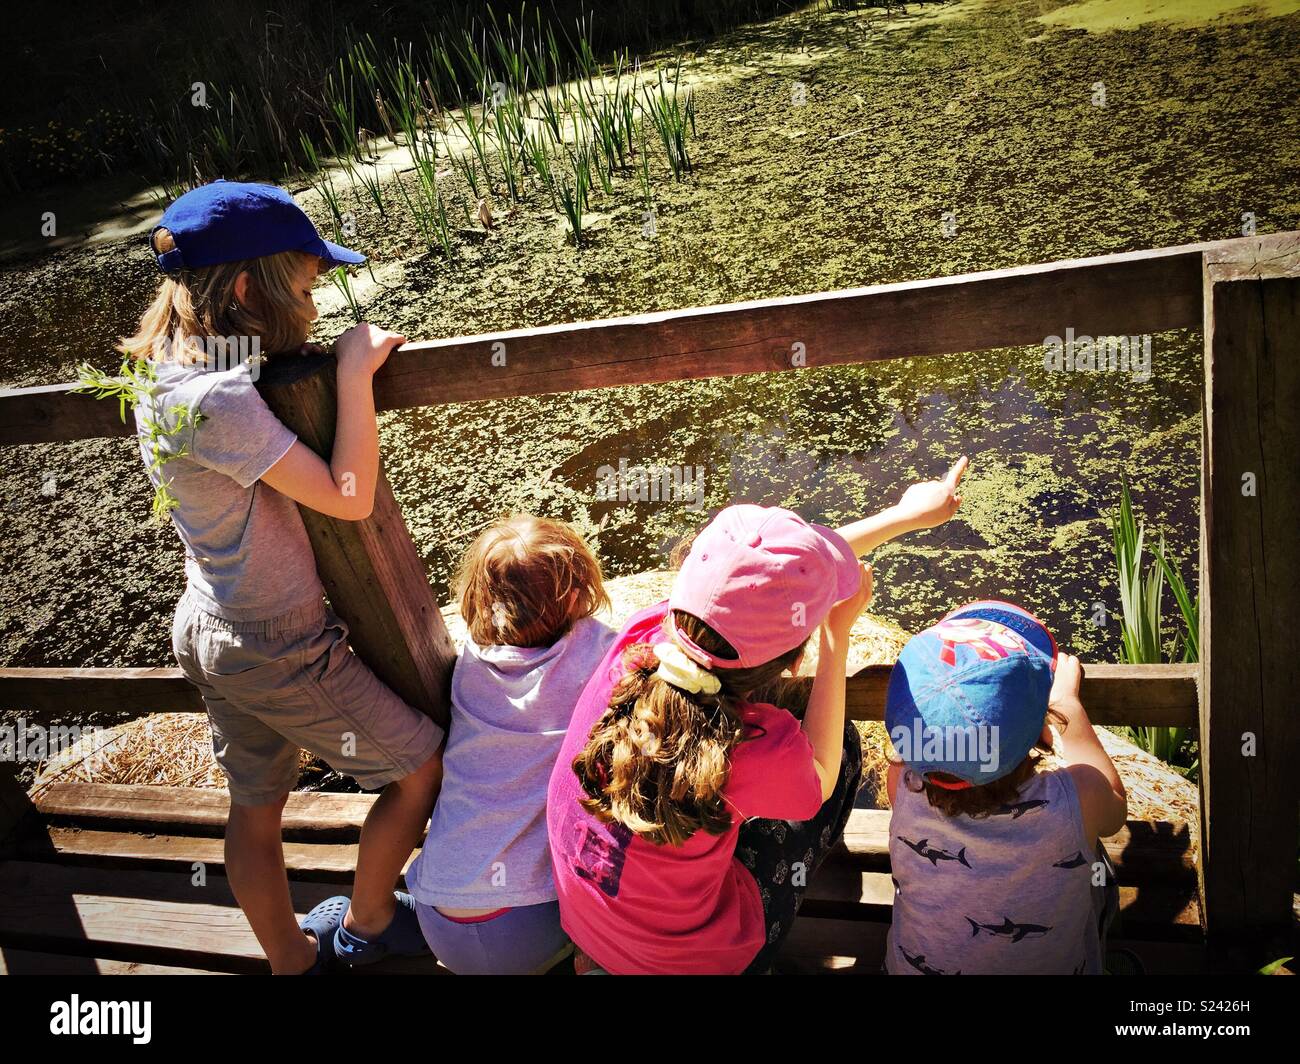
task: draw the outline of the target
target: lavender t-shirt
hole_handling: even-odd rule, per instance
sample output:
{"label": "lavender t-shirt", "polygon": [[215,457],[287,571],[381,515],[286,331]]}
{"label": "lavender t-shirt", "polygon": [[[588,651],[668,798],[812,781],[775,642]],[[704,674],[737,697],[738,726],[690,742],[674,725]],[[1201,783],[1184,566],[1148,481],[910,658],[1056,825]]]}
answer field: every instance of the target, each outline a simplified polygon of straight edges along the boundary
{"label": "lavender t-shirt", "polygon": [[615,638],[615,631],[593,618],[583,618],[549,648],[481,647],[468,640],[453,670],[449,737],[443,757],[443,780],[422,851],[405,875],[408,889],[421,903],[447,908],[504,908],[544,903],[556,899],[546,827],[546,800],[549,778],[579,696]]}

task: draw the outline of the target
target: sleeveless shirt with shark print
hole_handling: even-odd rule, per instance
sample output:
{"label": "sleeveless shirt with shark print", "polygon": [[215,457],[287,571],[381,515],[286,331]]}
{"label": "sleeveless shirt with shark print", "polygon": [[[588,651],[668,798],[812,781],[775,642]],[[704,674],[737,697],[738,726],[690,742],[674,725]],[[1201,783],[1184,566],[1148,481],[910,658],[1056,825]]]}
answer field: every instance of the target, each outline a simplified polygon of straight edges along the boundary
{"label": "sleeveless shirt with shark print", "polygon": [[1063,769],[1037,773],[1021,787],[1018,800],[981,819],[946,816],[930,806],[924,794],[908,790],[906,775],[899,783],[890,825],[890,854],[895,890],[892,923],[886,947],[886,968],[890,974],[1101,974],[1103,958],[1099,924],[1105,902],[1105,884],[1113,874],[1098,854],[1097,840],[1084,838],[1080,806],[1072,778]]}

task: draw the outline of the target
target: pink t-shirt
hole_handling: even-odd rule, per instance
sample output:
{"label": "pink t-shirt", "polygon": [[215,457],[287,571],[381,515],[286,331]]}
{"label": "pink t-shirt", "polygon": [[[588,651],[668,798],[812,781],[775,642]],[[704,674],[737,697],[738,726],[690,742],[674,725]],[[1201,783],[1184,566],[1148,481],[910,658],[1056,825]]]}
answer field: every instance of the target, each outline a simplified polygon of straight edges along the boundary
{"label": "pink t-shirt", "polygon": [[748,704],[741,709],[747,737],[732,750],[730,774],[721,794],[734,811],[731,827],[718,837],[699,829],[683,846],[654,845],[621,825],[601,822],[581,807],[582,790],[571,766],[606,707],[613,686],[623,673],[622,654],[634,642],[658,643],[665,638],[661,625],[668,608],[665,602],[639,612],[629,620],[580,696],[549,783],[547,810],[548,833],[563,928],[586,954],[611,974],[733,974],[743,972],[766,941],[765,924],[757,882],[734,855],[741,822],[752,817],[801,821],[816,815],[823,801],[812,748],[798,721],[787,711],[768,704]]}

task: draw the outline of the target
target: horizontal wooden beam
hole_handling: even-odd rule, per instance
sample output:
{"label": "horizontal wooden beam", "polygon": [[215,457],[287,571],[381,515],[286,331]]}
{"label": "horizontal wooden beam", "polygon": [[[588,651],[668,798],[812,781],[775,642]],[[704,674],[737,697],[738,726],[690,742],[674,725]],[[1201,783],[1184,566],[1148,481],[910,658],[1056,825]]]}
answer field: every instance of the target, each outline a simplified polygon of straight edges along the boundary
{"label": "horizontal wooden beam", "polygon": [[90,712],[108,712],[140,716],[156,712],[202,712],[204,707],[199,693],[178,668],[0,668],[0,710],[22,711],[30,724]]}
{"label": "horizontal wooden beam", "polygon": [[[30,724],[86,710],[132,713],[203,711],[198,693],[176,668],[94,669],[38,669],[0,668],[0,709],[22,711]],[[1135,665],[1089,664],[1083,682],[1082,699],[1094,724],[1196,727],[1198,722],[1197,665]],[[851,720],[882,720],[890,665],[867,666],[847,681],[847,711]]]}
{"label": "horizontal wooden beam", "polygon": [[[412,343],[395,351],[374,379],[377,407],[384,410],[619,386],[967,352],[1038,343],[1069,328],[1088,335],[1141,334],[1200,326],[1202,317],[1201,262],[1205,252],[1229,258],[1244,248],[1265,258],[1274,244],[1296,234],[1275,235],[1123,253],[854,289]],[[120,423],[117,405],[71,393],[72,384],[0,391],[0,444],[51,442],[130,434],[133,426]]]}
{"label": "horizontal wooden beam", "polygon": [[[1197,665],[1136,665],[1090,664],[1085,667],[1081,696],[1091,722],[1098,725],[1173,726],[1195,728],[1198,720]],[[855,720],[883,720],[885,701],[891,665],[867,666],[849,679],[846,700],[848,716]]]}

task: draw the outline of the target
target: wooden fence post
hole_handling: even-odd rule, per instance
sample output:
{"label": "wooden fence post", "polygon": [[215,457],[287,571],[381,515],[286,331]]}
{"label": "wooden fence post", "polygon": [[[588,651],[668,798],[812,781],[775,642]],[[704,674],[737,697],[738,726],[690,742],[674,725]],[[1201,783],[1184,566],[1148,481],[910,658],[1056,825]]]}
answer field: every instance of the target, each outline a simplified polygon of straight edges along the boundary
{"label": "wooden fence post", "polygon": [[[401,697],[445,727],[449,720],[449,681],[455,653],[422,562],[381,465],[372,516],[360,521],[341,521],[300,506],[322,581],[335,611],[349,625],[352,649]],[[331,354],[266,360],[256,386],[273,411],[308,446],[327,459],[333,448],[336,412],[336,362]]]}
{"label": "wooden fence post", "polygon": [[1204,392],[1200,572],[1201,907],[1207,940],[1213,947],[1238,946],[1253,960],[1282,947],[1292,919],[1300,793],[1300,650],[1296,638],[1300,583],[1300,237],[1290,234],[1237,243],[1231,250],[1204,254]]}

